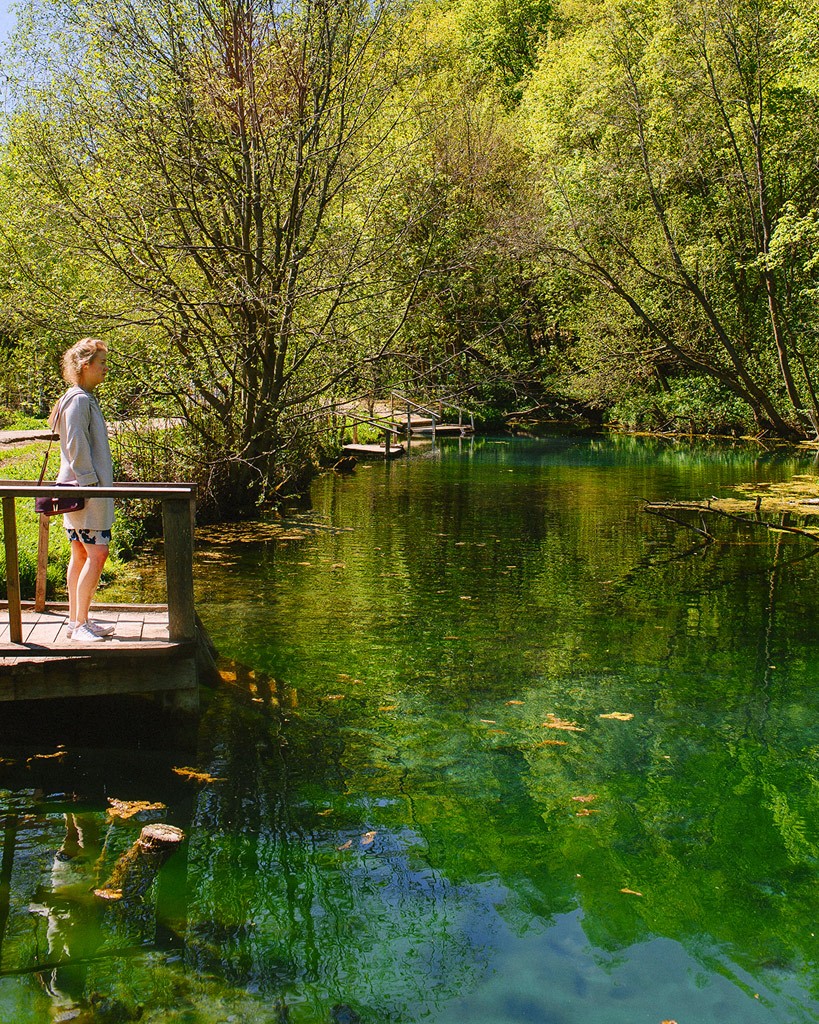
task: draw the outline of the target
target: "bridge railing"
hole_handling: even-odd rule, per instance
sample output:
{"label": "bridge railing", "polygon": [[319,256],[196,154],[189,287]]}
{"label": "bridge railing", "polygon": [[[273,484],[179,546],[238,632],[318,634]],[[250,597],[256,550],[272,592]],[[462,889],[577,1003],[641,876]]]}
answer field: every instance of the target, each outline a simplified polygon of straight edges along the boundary
{"label": "bridge railing", "polygon": [[411,410],[426,414],[432,421],[431,427],[433,439],[435,438],[436,428],[439,420],[443,422],[443,414],[445,409],[455,410],[458,414],[458,425],[463,431],[465,414],[469,419],[470,427],[474,432],[474,417],[471,412],[447,398],[437,399],[432,403],[438,406],[438,411],[418,403],[410,399],[400,391],[392,390],[390,396],[392,407],[396,403],[404,406],[406,410],[407,428],[408,436],[411,429]]}
{"label": "bridge railing", "polygon": [[[196,623],[193,588],[193,549],[196,485],[189,483],[116,483],[110,487],[95,486],[91,487],[62,486],[53,483],[38,485],[28,481],[1,481],[0,498],[2,502],[10,640],[14,643],[22,643],[22,609],[17,534],[16,499],[56,496],[123,499],[130,498],[161,500],[166,571],[169,638],[174,641],[195,639]],[[37,581],[34,609],[42,611],[45,606],[45,578],[48,554],[49,517],[40,514]]]}

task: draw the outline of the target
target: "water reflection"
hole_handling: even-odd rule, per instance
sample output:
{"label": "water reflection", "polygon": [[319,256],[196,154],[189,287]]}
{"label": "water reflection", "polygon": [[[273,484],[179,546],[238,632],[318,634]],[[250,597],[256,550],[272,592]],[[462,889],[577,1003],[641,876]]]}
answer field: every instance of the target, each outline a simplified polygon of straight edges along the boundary
{"label": "water reflection", "polygon": [[[537,441],[448,443],[399,465],[360,467],[352,478],[324,477],[313,490],[312,505],[287,520],[203,534],[198,567],[201,611],[221,650],[236,659],[203,715],[196,755],[156,756],[120,791],[107,754],[86,765],[84,810],[107,836],[104,793],[167,802],[170,815],[190,836],[188,848],[170,860],[145,898],[123,912],[100,909],[84,940],[96,945],[73,1000],[100,1019],[94,994],[149,1021],[277,1021],[454,1022],[696,1020],[699,1024],[814,1020],[819,1010],[816,987],[817,719],[816,562],[801,538],[726,530],[717,543],[692,551],[691,537],[642,513],[643,499],[708,496],[752,477],[782,479],[806,467],[795,459],[744,450],[556,438]],[[8,973],[42,965],[44,955],[31,937],[31,904],[66,834],[66,806],[27,803],[22,776],[0,775],[7,838],[0,881],[9,891],[0,974],[0,1020],[34,1021],[47,1003],[31,976]],[[66,761],[45,790],[71,791]],[[106,847],[107,867],[128,847],[122,836]],[[172,768],[193,761],[200,777],[181,781]],[[118,754],[119,764],[139,764],[145,749]]]}

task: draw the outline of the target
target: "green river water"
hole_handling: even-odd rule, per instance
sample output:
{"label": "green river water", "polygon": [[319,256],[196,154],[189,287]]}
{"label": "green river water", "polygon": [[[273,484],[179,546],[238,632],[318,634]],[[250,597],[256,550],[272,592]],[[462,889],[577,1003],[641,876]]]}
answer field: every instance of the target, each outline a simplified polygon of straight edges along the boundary
{"label": "green river water", "polygon": [[[408,459],[319,478],[307,504],[280,520],[202,531],[196,556],[197,608],[226,663],[224,687],[207,695],[193,750],[168,732],[157,709],[140,703],[73,704],[0,715],[0,1022],[94,1021],[391,1024],[734,1024],[819,1021],[819,637],[816,544],[804,537],[716,523],[717,543],[644,512],[644,501],[729,495],[734,484],[783,480],[815,469],[812,460],[740,447],[674,444],[641,439],[555,436],[541,439],[480,439],[416,448]],[[141,899],[105,905],[91,897],[139,831],[106,815],[109,798],[165,802],[162,818],[188,837]],[[205,773],[198,781],[172,771],[181,766]]]}

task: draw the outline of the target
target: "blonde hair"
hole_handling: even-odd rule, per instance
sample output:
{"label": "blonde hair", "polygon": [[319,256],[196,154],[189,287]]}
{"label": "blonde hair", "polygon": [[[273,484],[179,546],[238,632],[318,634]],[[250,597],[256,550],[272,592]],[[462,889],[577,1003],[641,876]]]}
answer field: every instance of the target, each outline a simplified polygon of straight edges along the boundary
{"label": "blonde hair", "polygon": [[[83,368],[89,364],[99,351],[108,352],[108,347],[106,343],[98,339],[88,337],[82,339],[66,351],[62,357],[62,375],[66,382],[78,386],[82,375]],[[48,421],[53,430],[58,429],[55,417],[60,403],[58,401],[51,410]]]}
{"label": "blonde hair", "polygon": [[97,339],[88,337],[82,339],[65,352],[62,358],[62,376],[70,384],[78,385],[84,367],[90,363],[99,351],[108,351],[107,343]]}

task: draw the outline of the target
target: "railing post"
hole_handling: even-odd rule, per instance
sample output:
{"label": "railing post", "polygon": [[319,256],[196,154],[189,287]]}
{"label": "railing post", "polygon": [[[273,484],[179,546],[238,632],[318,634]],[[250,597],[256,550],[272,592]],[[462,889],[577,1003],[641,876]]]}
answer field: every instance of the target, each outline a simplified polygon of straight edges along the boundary
{"label": "railing post", "polygon": [[48,553],[50,518],[40,512],[39,518],[37,569],[34,610],[39,613],[45,610],[46,598]]}
{"label": "railing post", "polygon": [[388,460],[390,457],[390,433],[388,429],[384,429],[385,456],[385,460]]}
{"label": "railing post", "polygon": [[9,620],[10,642],[18,644],[22,643],[21,593],[20,586],[15,498],[11,496],[3,496],[2,500],[6,567],[7,593]]}
{"label": "railing post", "polygon": [[163,525],[166,571],[169,630],[169,639],[173,641],[195,639],[196,627],[193,584],[193,530],[192,499],[178,498],[162,500]]}

